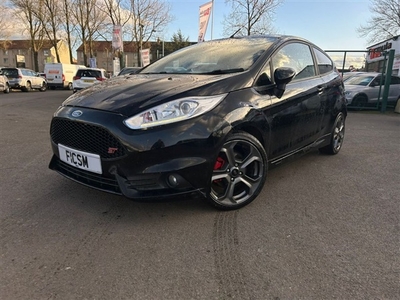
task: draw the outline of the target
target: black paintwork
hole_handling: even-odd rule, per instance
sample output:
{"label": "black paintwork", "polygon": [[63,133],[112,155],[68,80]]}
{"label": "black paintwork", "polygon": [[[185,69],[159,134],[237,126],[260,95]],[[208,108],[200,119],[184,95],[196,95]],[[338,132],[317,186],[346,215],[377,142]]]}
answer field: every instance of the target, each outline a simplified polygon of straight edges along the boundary
{"label": "black paintwork", "polygon": [[[65,176],[84,184],[110,192],[121,193],[128,197],[135,198],[157,197],[197,191],[206,196],[210,191],[210,179],[215,161],[220,148],[228,135],[235,130],[245,131],[256,137],[265,148],[270,164],[275,164],[296,153],[315,147],[322,147],[329,143],[335,118],[340,111],[346,112],[343,90],[343,84],[339,74],[335,69],[328,73],[315,76],[305,80],[290,82],[290,70],[283,70],[275,80],[284,82],[284,92],[279,91],[283,86],[269,81],[262,85],[257,83],[271,55],[283,44],[294,40],[313,45],[302,39],[284,36],[273,38],[263,54],[250,68],[236,73],[218,74],[152,74],[144,69],[140,73],[112,79],[84,90],[69,97],[57,111],[53,117],[72,120],[106,128],[126,149],[126,155],[117,159],[102,159],[103,174],[98,177],[112,181],[116,189],[111,189],[105,185],[95,184],[95,180],[86,180],[85,173],[78,175],[66,172],[59,166],[58,149],[56,144],[52,141],[53,157],[49,167]],[[133,130],[124,125],[124,120],[149,108],[172,100],[190,96],[205,96],[226,94],[226,98],[214,109],[196,118],[144,130]],[[182,180],[178,187],[171,187],[167,181],[168,174],[174,174]],[[78,108],[83,112],[82,116],[74,117],[70,114]]]}

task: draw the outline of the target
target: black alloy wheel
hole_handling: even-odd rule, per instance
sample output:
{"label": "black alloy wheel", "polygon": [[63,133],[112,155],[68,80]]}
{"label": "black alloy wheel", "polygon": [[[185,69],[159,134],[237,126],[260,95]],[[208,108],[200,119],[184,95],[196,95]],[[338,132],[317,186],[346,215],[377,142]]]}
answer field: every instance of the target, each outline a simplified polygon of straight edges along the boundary
{"label": "black alloy wheel", "polygon": [[323,153],[334,155],[338,153],[342,147],[344,139],[345,131],[345,116],[341,111],[337,116],[335,120],[334,127],[332,133],[330,144],[326,146],[319,149],[320,152]]}
{"label": "black alloy wheel", "polygon": [[267,156],[264,148],[260,142],[253,136],[244,132],[237,132],[230,135],[225,142],[222,147],[215,162],[211,179],[211,190],[208,199],[215,207],[224,210],[228,210],[237,209],[246,205],[253,201],[261,191],[265,182],[267,175]]}

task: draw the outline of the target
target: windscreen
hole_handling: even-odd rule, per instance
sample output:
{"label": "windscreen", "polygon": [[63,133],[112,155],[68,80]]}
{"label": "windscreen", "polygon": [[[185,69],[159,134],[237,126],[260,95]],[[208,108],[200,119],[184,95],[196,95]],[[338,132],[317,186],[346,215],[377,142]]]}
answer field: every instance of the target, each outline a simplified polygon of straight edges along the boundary
{"label": "windscreen", "polygon": [[272,37],[254,38],[248,39],[234,38],[200,43],[180,50],[173,53],[146,67],[141,73],[152,73],[169,73],[192,74],[220,74],[240,72],[244,71],[250,68],[271,45],[277,39]]}
{"label": "windscreen", "polygon": [[376,77],[374,76],[354,76],[349,78],[345,81],[346,85],[355,85],[366,86]]}
{"label": "windscreen", "polygon": [[18,78],[19,76],[18,71],[17,69],[13,69],[3,68],[2,71],[2,73],[6,76],[10,78]]}

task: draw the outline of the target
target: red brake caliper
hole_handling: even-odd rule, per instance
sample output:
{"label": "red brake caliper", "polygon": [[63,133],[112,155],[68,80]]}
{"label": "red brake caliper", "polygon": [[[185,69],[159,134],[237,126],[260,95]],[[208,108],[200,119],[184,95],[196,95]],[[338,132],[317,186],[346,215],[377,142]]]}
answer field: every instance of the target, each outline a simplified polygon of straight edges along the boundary
{"label": "red brake caliper", "polygon": [[[224,158],[218,157],[214,165],[214,170],[220,170],[224,165],[225,164],[225,160],[223,159]],[[222,181],[222,179],[218,179],[213,181],[214,183],[218,183]]]}
{"label": "red brake caliper", "polygon": [[224,164],[225,163],[224,159],[223,159],[220,157],[218,157],[214,165],[214,170],[220,170]]}

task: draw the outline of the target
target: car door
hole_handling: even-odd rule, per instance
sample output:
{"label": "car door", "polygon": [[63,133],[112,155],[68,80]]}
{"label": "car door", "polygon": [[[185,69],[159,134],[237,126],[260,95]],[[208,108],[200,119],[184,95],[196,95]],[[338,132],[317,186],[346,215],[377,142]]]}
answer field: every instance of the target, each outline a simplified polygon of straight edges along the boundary
{"label": "car door", "polygon": [[400,96],[400,78],[396,76],[391,76],[391,81],[390,85],[388,98],[388,102],[395,103]]}
{"label": "car door", "polygon": [[321,93],[320,94],[321,105],[320,108],[321,119],[318,130],[320,135],[317,137],[322,137],[323,135],[331,132],[332,120],[332,113],[336,108],[337,103],[344,101],[343,96],[344,85],[339,73],[340,72],[334,71],[335,67],[333,62],[329,56],[321,50],[314,47],[313,49],[317,65],[318,72],[325,84]]}
{"label": "car door", "polygon": [[375,103],[379,100],[382,101],[382,97],[384,88],[385,77],[383,77],[383,79],[381,75],[377,75],[366,87],[364,91],[368,98],[368,102],[371,103]]}
{"label": "car door", "polygon": [[3,75],[1,73],[0,76],[0,91],[3,91],[5,88],[5,79]]}
{"label": "car door", "polygon": [[292,68],[296,71],[296,75],[292,81],[286,86],[286,90],[280,99],[273,95],[271,99],[271,105],[265,112],[269,121],[271,129],[270,145],[272,148],[270,149],[272,157],[278,157],[297,150],[310,144],[318,138],[319,130],[319,125],[323,116],[321,106],[321,95],[326,85],[317,72],[312,53],[309,45],[302,42],[293,42],[283,46],[272,56],[271,63],[272,70],[282,67],[288,67]]}
{"label": "car door", "polygon": [[32,85],[34,88],[38,88],[39,87],[41,83],[41,79],[38,74],[38,73],[32,70],[29,71],[29,72],[31,79]]}

